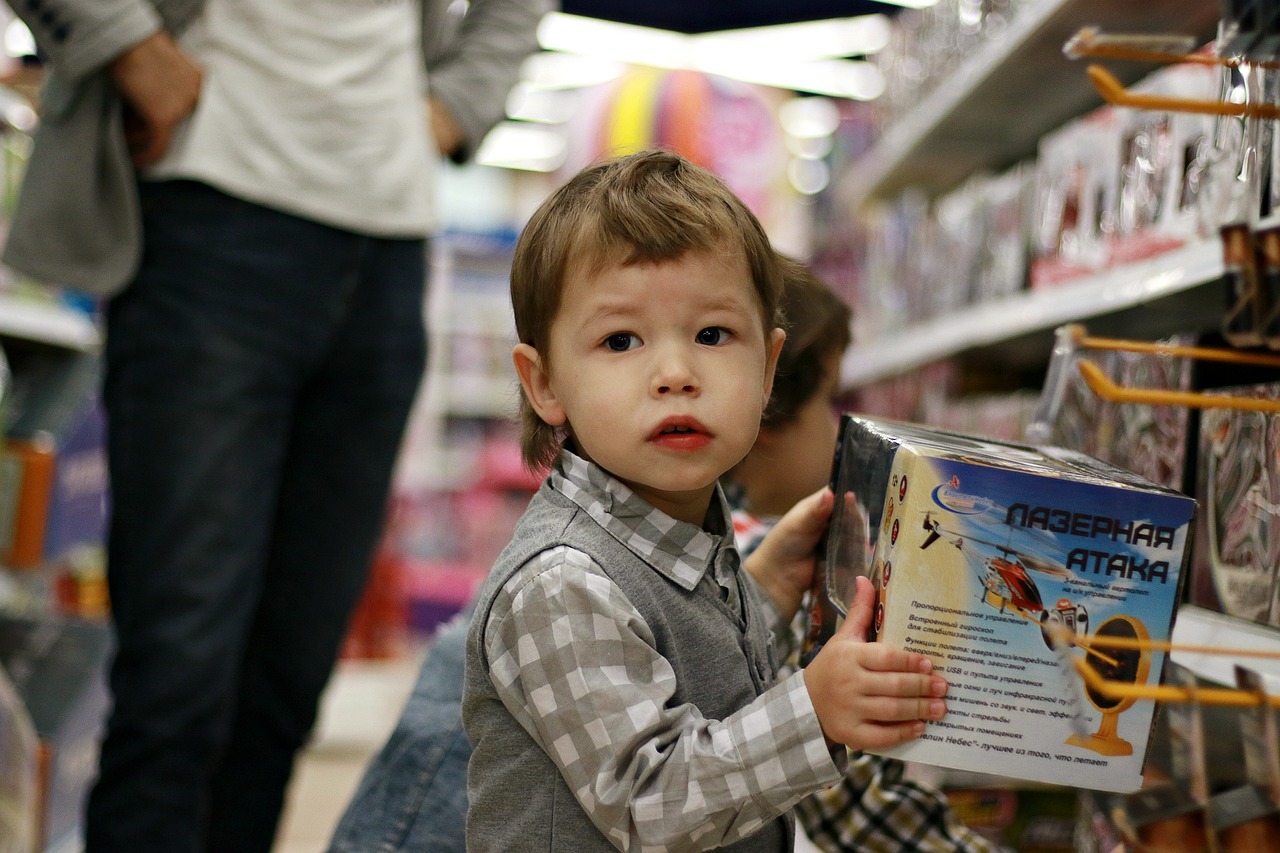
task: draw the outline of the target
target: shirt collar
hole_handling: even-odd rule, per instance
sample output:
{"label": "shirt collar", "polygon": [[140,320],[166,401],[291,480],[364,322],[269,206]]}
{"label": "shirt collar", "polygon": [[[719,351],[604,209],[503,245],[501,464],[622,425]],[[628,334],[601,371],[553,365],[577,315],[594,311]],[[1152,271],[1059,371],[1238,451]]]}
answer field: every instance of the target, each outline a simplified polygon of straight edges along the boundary
{"label": "shirt collar", "polygon": [[729,507],[718,483],[707,518],[707,528],[676,520],[654,507],[599,466],[565,449],[550,472],[549,485],[575,503],[623,545],[662,574],[685,589],[692,590],[726,549],[735,550]]}

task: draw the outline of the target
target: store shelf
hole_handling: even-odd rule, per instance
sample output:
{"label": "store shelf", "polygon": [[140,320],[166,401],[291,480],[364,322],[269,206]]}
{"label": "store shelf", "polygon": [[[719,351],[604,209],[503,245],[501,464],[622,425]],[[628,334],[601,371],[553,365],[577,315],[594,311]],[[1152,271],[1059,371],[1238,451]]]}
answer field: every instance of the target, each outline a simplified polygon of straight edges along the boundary
{"label": "store shelf", "polygon": [[1145,261],[1114,267],[1079,282],[1049,290],[1030,292],[961,310],[904,329],[888,331],[872,340],[858,343],[847,352],[841,367],[841,386],[850,389],[912,370],[937,360],[1043,333],[1043,352],[1048,353],[1051,330],[1063,323],[1107,316],[1140,306],[1150,306],[1219,279],[1223,271],[1220,242],[1207,239]]}
{"label": "store shelf", "polygon": [[0,335],[29,340],[84,351],[95,349],[101,344],[102,337],[100,330],[89,315],[72,307],[54,302],[47,302],[0,293]]}
{"label": "store shelf", "polygon": [[[1219,14],[1218,4],[1194,0],[1045,0],[1015,16],[1006,33],[989,41],[883,134],[875,146],[846,173],[839,188],[853,210],[872,197],[891,197],[911,185],[934,195],[952,188],[979,170],[1000,170],[1034,154],[1040,136],[1102,103],[1086,76],[1084,62],[1069,59],[1061,53],[1064,43],[1083,26],[1097,26],[1106,31],[1157,33],[1175,25],[1177,32],[1206,42],[1214,36]],[[1149,64],[1107,62],[1107,67],[1124,82],[1133,82],[1153,70]]]}

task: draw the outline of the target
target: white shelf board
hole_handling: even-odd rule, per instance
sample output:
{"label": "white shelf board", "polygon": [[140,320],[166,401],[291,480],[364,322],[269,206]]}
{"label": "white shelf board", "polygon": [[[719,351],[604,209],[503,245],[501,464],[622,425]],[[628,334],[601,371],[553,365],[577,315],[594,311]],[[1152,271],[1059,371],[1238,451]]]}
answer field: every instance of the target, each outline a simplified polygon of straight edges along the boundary
{"label": "white shelf board", "polygon": [[92,318],[83,312],[67,306],[54,303],[46,303],[0,293],[0,335],[21,338],[83,351],[95,349],[102,344],[102,334]]}
{"label": "white shelf board", "polygon": [[1012,339],[1025,334],[1053,329],[1064,323],[1084,320],[1155,301],[1221,277],[1223,270],[1220,242],[1206,239],[1147,260],[1114,267],[1102,273],[1051,289],[1029,292],[963,309],[928,321],[897,330],[888,330],[874,339],[856,343],[846,354],[841,367],[841,387],[852,388],[904,373],[937,360]]}
{"label": "white shelf board", "polygon": [[1184,605],[1178,611],[1171,639],[1174,644],[1222,649],[1227,653],[1219,654],[1196,651],[1175,650],[1171,654],[1172,659],[1204,679],[1229,687],[1235,687],[1234,665],[1238,664],[1259,672],[1263,677],[1269,691],[1280,696],[1280,661],[1273,657],[1256,657],[1231,654],[1231,650],[1242,649],[1280,656],[1280,629],[1251,623],[1193,605]]}

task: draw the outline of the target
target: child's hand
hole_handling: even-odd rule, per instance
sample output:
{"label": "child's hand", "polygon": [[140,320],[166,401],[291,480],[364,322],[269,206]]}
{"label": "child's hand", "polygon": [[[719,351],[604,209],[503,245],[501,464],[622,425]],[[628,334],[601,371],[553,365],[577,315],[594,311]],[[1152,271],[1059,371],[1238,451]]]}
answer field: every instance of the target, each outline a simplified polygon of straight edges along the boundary
{"label": "child's hand", "polygon": [[795,504],[766,534],[757,547],[744,562],[744,567],[767,593],[788,621],[796,613],[804,593],[811,585],[815,564],[815,550],[829,523],[834,503],[834,496],[829,488],[825,487]]}
{"label": "child's hand", "polygon": [[875,601],[874,589],[868,578],[858,577],[855,600],[847,618],[804,671],[804,680],[826,739],[855,749],[886,748],[917,737],[924,731],[924,720],[938,720],[945,712],[946,680],[932,673],[932,662],[924,655],[865,640]]}

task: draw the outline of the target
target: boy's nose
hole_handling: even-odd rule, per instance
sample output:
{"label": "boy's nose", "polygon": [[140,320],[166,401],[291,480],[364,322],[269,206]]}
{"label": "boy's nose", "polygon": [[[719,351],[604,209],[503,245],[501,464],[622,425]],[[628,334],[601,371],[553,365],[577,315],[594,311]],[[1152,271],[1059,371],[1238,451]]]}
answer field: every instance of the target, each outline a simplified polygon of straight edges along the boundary
{"label": "boy's nose", "polygon": [[674,393],[695,394],[698,390],[698,383],[691,365],[684,356],[669,353],[657,367],[654,377],[653,389],[657,395],[666,395]]}

